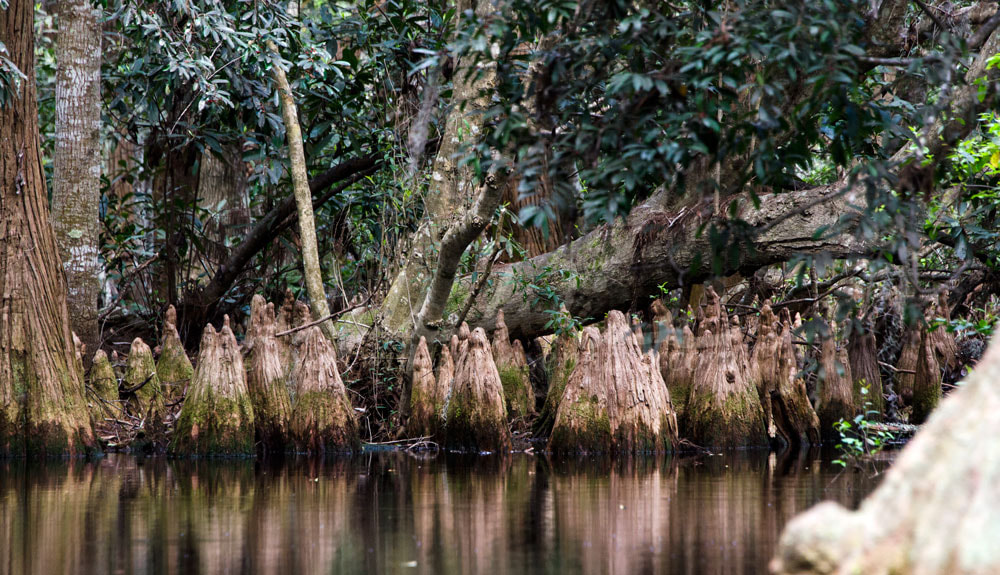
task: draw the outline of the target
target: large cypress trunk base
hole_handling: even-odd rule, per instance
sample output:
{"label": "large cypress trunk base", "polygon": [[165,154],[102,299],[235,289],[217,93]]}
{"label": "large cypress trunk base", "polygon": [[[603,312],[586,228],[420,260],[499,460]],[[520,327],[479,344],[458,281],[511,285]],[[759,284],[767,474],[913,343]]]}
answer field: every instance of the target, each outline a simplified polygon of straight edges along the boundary
{"label": "large cypress trunk base", "polygon": [[910,423],[918,425],[924,423],[940,401],[942,394],[942,386],[941,369],[938,363],[936,349],[937,338],[931,333],[926,332],[922,334],[913,388],[912,412],[910,416]]}
{"label": "large cypress trunk base", "polygon": [[579,351],[579,361],[565,388],[549,443],[549,450],[556,452],[605,452],[628,453],[670,451],[678,440],[676,415],[653,352],[643,354],[638,340],[622,313],[616,310],[609,313],[603,337],[592,327],[585,329]]}
{"label": "large cypress trunk base", "polygon": [[205,327],[201,340],[197,367],[175,427],[170,449],[171,454],[186,456],[248,456],[254,454],[254,417],[247,386],[244,365],[239,347],[226,315],[223,328],[217,333],[210,324]]}
{"label": "large cypress trunk base", "polygon": [[304,330],[305,336],[299,347],[294,374],[297,390],[292,412],[290,427],[296,451],[314,454],[356,451],[361,445],[355,415],[337,366],[335,350],[317,325]]}
{"label": "large cypress trunk base", "polygon": [[784,530],[770,570],[779,575],[831,574],[846,575],[855,573],[908,575],[935,574],[987,575],[1000,572],[998,505],[1000,498],[1000,457],[990,439],[1000,436],[1000,342],[995,341],[965,384],[949,395],[900,454],[878,488],[853,513],[833,502],[821,503],[791,521]]}
{"label": "large cypress trunk base", "polygon": [[276,320],[273,304],[268,303],[259,295],[254,295],[251,304],[251,317],[246,339],[246,350],[247,383],[250,401],[253,408],[257,439],[265,451],[283,452],[290,443],[289,428],[292,407],[286,380],[285,368],[282,364],[280,348],[276,336]]}
{"label": "large cypress trunk base", "polygon": [[507,453],[511,448],[511,438],[507,423],[504,394],[501,380],[484,330],[480,327],[470,333],[465,325],[456,343],[458,359],[450,398],[447,409],[445,444],[449,450],[469,452],[484,452]]}

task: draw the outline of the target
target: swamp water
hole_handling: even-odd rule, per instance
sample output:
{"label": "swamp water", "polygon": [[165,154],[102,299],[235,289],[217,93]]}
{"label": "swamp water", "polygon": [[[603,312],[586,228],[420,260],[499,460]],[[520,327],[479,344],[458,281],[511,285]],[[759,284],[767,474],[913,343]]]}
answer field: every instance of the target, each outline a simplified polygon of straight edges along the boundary
{"label": "swamp water", "polygon": [[764,574],[783,525],[793,516],[824,498],[856,507],[881,479],[868,473],[839,472],[833,452],[791,454],[745,451],[721,454],[663,458],[553,460],[519,453],[505,458],[408,455],[395,452],[377,452],[330,460],[291,460],[277,465],[262,460],[194,461],[111,455],[97,461],[0,462],[0,575],[216,573],[312,574],[317,573],[481,573],[526,575],[538,573],[609,573]]}

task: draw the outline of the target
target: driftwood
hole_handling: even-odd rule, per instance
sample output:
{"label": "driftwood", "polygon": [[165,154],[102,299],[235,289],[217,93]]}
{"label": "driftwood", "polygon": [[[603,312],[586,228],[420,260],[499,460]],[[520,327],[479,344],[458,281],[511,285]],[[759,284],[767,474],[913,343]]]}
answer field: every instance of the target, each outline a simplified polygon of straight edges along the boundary
{"label": "driftwood", "polygon": [[[470,333],[467,325],[460,332],[454,381],[447,409],[445,443],[448,449],[460,451],[505,453],[511,449],[511,437],[506,422],[505,403],[502,384],[484,331],[481,327]],[[465,332],[469,334],[466,339],[461,339]]]}
{"label": "driftwood", "polygon": [[585,329],[579,351],[579,361],[568,382],[558,409],[548,449],[557,452],[582,452],[627,453],[671,450],[678,440],[676,415],[653,353],[643,354],[638,339],[621,312],[614,310],[609,312],[603,336],[593,328]]}
{"label": "driftwood", "polygon": [[245,456],[254,454],[254,416],[247,386],[244,365],[239,346],[229,324],[229,318],[225,315],[223,328],[218,332],[209,324],[204,329],[200,345],[197,366],[176,424],[170,446],[170,452],[177,455],[220,456]]}
{"label": "driftwood", "polygon": [[531,386],[527,361],[522,345],[519,341],[510,342],[508,331],[503,316],[503,311],[499,310],[496,324],[496,328],[493,334],[492,352],[504,391],[508,417],[512,419],[518,418],[523,419],[529,417],[535,413],[534,402],[534,393]]}
{"label": "driftwood", "polygon": [[[300,332],[305,337],[298,350],[294,374],[297,390],[291,418],[291,431],[297,451],[317,454],[358,450],[360,446],[356,417],[336,363],[336,351],[317,325]],[[311,321],[307,313],[301,323]]]}
{"label": "driftwood", "polygon": [[743,335],[738,325],[732,326],[724,314],[717,294],[710,286],[706,291],[708,300],[697,338],[697,364],[684,419],[687,423],[681,434],[697,445],[717,447],[762,446],[768,444],[762,406],[749,365],[749,354],[743,341]]}
{"label": "driftwood", "polygon": [[793,327],[787,308],[782,309],[780,321],[774,314],[770,305],[766,303],[762,308],[758,324],[757,339],[751,362],[751,376],[755,379],[770,439],[779,439],[794,448],[804,445],[820,443],[820,421],[809,401],[804,381],[798,375],[800,371],[795,349],[791,339]]}
{"label": "driftwood", "polygon": [[174,398],[181,397],[193,377],[194,369],[191,362],[186,353],[176,328],[177,316],[174,306],[169,306],[165,316],[160,341],[161,350],[156,365],[156,371],[167,398]]}
{"label": "driftwood", "polygon": [[1000,553],[996,550],[1000,535],[1000,524],[997,520],[1000,504],[1000,459],[997,448],[989,439],[1000,436],[1000,342],[995,341],[965,383],[948,396],[899,455],[877,489],[863,501],[854,513],[833,502],[821,503],[787,523],[770,570],[778,575],[846,575],[855,573],[913,575],[949,574],[982,575],[1000,573]]}
{"label": "driftwood", "polygon": [[442,365],[440,382],[435,376],[430,355],[425,338],[421,338],[414,355],[409,417],[407,421],[407,433],[409,437],[436,437],[442,426],[441,412],[447,398],[454,368],[451,364],[450,352],[446,347],[442,352],[441,363],[446,365]]}
{"label": "driftwood", "polygon": [[273,304],[267,302],[259,295],[254,295],[251,304],[251,315],[245,343],[248,392],[253,409],[257,440],[265,450],[276,452],[285,450],[290,443],[289,428],[292,409],[287,383],[287,379],[276,334],[276,319]]}
{"label": "driftwood", "polygon": [[834,424],[842,419],[850,422],[860,411],[855,402],[852,380],[846,347],[837,348],[835,339],[832,333],[822,341],[817,375],[818,383],[818,395],[817,412],[820,422],[821,437],[825,440],[833,440],[839,438],[839,433],[834,429]]}

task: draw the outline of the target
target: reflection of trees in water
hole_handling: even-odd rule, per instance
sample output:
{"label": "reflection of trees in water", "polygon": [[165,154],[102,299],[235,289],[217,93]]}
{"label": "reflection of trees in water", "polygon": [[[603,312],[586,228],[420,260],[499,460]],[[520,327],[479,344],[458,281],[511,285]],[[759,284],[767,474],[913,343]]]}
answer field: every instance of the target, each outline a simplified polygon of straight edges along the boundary
{"label": "reflection of trees in water", "polygon": [[845,473],[833,481],[828,463],[823,471],[817,463],[833,458],[812,453],[773,455],[757,452],[734,452],[717,457],[555,460],[527,457],[418,458],[399,453],[356,456],[348,459],[292,460],[278,464],[251,460],[181,461],[111,457],[96,462],[0,463],[0,550],[0,575],[47,575],[53,573],[372,573],[377,572],[450,573],[620,572],[759,573],[774,549],[779,530],[789,518],[823,497],[855,505],[874,484],[865,474]]}

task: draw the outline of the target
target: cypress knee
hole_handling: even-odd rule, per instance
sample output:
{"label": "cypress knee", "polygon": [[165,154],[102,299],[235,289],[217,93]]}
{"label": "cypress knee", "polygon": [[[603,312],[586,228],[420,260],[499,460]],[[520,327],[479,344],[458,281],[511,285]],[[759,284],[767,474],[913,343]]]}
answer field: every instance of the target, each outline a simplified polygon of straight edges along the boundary
{"label": "cypress knee", "polygon": [[304,330],[305,335],[298,352],[294,373],[297,390],[291,418],[291,430],[297,451],[315,454],[355,451],[360,448],[357,421],[336,363],[336,351],[317,325]]}
{"label": "cypress knee", "polygon": [[285,367],[282,363],[279,345],[276,336],[276,321],[273,304],[267,303],[259,294],[252,298],[250,322],[245,343],[247,354],[246,363],[248,392],[253,409],[257,439],[265,450],[273,452],[283,451],[289,444],[289,424],[292,408],[286,381]]}
{"label": "cypress knee", "polygon": [[[477,328],[468,335],[468,326],[463,325],[458,344],[458,360],[456,364],[456,371],[447,410],[445,442],[448,449],[459,451],[504,453],[511,449],[511,439],[506,420],[505,402],[502,385],[485,332],[482,328]],[[467,339],[460,338],[467,333]]]}
{"label": "cypress knee", "polygon": [[246,381],[246,374],[239,346],[229,325],[229,318],[225,315],[223,328],[217,333],[210,324],[205,327],[201,340],[197,366],[176,424],[170,447],[171,454],[186,456],[249,456],[254,454],[254,417]]}
{"label": "cypress knee", "polygon": [[181,397],[189,384],[194,373],[194,369],[185,351],[176,327],[177,317],[175,307],[170,305],[165,315],[161,338],[161,352],[156,364],[156,371],[165,396],[169,398]]}
{"label": "cypress knee", "polygon": [[534,404],[534,393],[531,386],[527,362],[523,349],[518,341],[512,345],[509,338],[509,332],[504,320],[504,314],[501,310],[497,312],[496,328],[493,334],[492,352],[504,391],[506,402],[508,417],[512,419],[529,417],[535,413]]}

